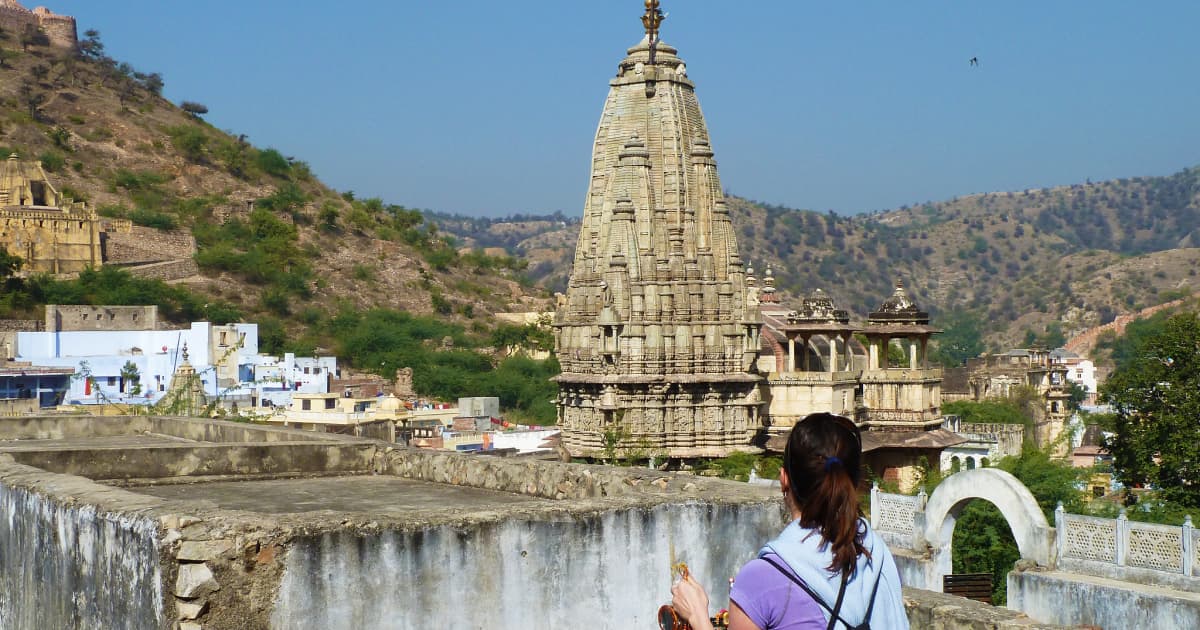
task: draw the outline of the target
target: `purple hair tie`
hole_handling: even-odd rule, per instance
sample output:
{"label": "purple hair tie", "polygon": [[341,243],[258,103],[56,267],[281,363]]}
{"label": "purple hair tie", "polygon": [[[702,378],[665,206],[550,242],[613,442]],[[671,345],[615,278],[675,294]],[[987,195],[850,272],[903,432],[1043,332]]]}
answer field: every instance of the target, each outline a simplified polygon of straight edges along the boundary
{"label": "purple hair tie", "polygon": [[825,459],[824,466],[824,471],[829,472],[835,464],[841,464],[841,460],[836,456],[830,456]]}

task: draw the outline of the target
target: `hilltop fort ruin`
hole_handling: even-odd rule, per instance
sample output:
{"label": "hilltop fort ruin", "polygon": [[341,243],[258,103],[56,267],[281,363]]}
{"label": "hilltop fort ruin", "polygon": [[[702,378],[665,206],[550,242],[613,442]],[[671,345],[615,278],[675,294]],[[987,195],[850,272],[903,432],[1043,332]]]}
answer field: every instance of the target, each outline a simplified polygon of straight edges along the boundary
{"label": "hilltop fort ruin", "polygon": [[44,7],[37,7],[31,11],[15,0],[0,0],[0,29],[11,34],[20,35],[27,32],[39,32],[45,35],[51,47],[75,50],[78,46],[77,25],[74,17],[56,14]]}

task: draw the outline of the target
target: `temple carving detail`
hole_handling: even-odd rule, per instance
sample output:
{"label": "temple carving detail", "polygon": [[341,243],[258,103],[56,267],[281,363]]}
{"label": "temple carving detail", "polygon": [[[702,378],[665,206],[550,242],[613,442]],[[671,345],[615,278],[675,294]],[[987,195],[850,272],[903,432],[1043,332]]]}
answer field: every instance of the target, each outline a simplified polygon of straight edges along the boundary
{"label": "temple carving detail", "polygon": [[711,143],[691,79],[676,50],[656,39],[661,17],[646,19],[647,35],[620,64],[604,107],[594,145],[590,185],[568,289],[560,301],[555,320],[556,349],[562,369],[557,405],[564,445],[573,456],[599,456],[614,439],[643,446],[648,452],[675,458],[725,456],[736,451],[757,451],[752,442],[762,429],[762,404],[755,364],[760,345],[757,292],[749,292],[729,214],[725,206]]}

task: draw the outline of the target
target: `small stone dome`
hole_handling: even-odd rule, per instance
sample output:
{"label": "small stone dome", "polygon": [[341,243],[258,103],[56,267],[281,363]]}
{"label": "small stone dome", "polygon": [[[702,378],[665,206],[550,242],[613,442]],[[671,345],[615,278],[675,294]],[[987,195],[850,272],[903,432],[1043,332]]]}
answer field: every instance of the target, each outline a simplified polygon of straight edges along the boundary
{"label": "small stone dome", "polygon": [[893,294],[882,303],[877,310],[870,314],[868,320],[872,322],[898,322],[918,324],[927,324],[929,320],[929,314],[920,310],[915,303],[908,295],[901,280],[897,280]]}

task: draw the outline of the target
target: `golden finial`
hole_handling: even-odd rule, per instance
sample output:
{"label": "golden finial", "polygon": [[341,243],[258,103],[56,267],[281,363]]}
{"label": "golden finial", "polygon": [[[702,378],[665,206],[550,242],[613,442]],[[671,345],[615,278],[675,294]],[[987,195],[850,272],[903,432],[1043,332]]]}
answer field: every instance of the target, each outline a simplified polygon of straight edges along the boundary
{"label": "golden finial", "polygon": [[660,5],[660,0],[645,0],[646,14],[642,17],[642,21],[651,42],[657,41],[661,24],[666,17],[661,10]]}

